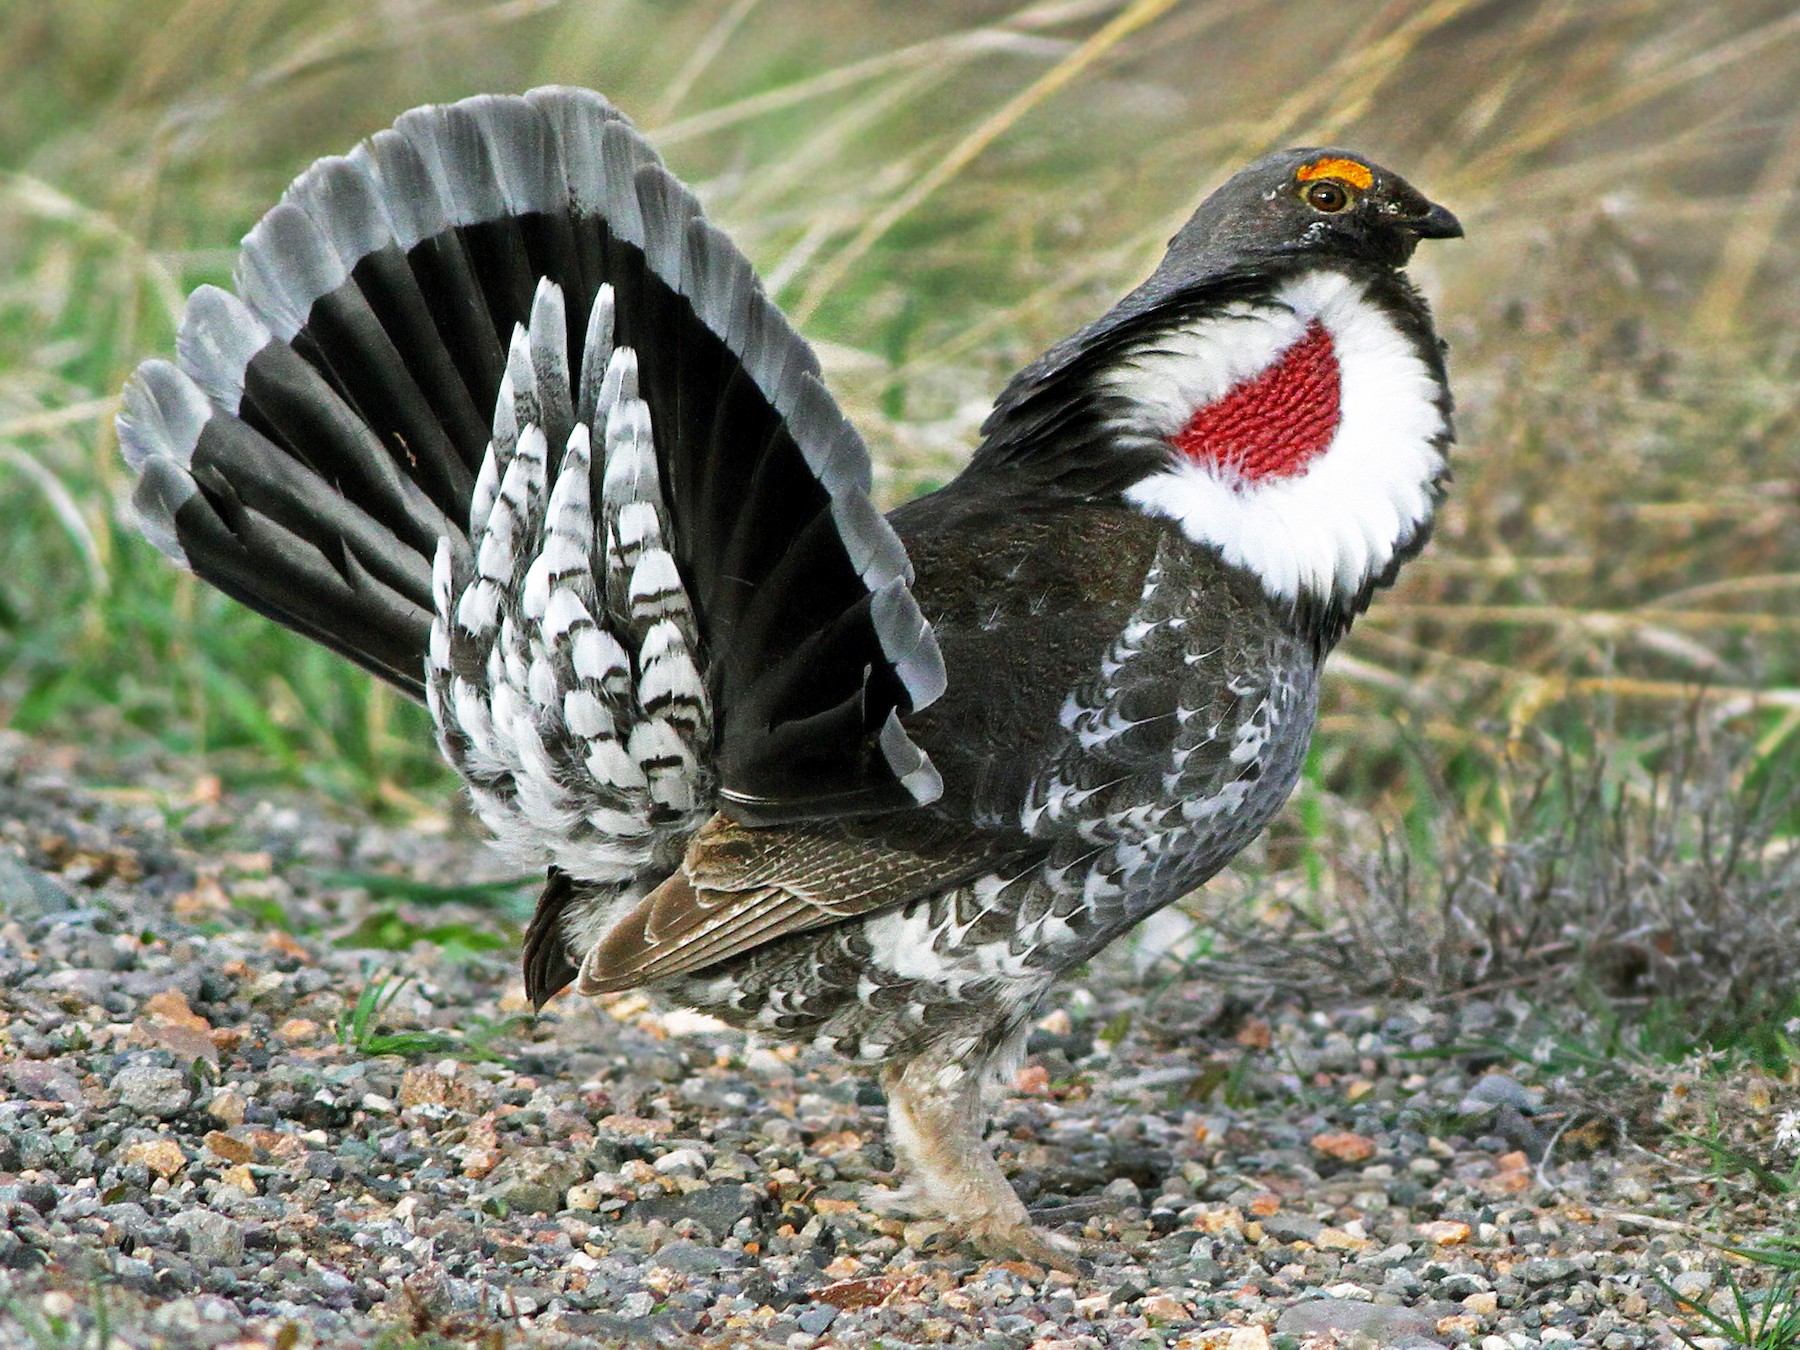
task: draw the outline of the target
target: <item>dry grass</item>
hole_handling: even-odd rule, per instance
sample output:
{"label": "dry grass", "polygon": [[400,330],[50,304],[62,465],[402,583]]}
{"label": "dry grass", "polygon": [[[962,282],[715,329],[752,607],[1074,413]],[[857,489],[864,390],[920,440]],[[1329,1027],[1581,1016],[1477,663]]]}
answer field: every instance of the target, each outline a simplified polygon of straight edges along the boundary
{"label": "dry grass", "polygon": [[1543,1005],[1567,1008],[1588,998],[1653,1032],[1654,1009],[1680,1009],[1681,1054],[1699,1044],[1761,1037],[1778,1065],[1791,1055],[1778,1044],[1784,1022],[1800,1015],[1800,841],[1793,830],[1800,799],[1800,772],[1772,781],[1741,745],[1721,746],[1692,709],[1670,752],[1653,764],[1613,757],[1579,760],[1557,746],[1544,755],[1521,754],[1493,767],[1501,807],[1472,818],[1446,812],[1447,829],[1432,849],[1409,849],[1390,837],[1379,850],[1364,849],[1352,883],[1330,905],[1255,936],[1250,946],[1292,966],[1298,958],[1339,987],[1462,999],[1524,992]]}

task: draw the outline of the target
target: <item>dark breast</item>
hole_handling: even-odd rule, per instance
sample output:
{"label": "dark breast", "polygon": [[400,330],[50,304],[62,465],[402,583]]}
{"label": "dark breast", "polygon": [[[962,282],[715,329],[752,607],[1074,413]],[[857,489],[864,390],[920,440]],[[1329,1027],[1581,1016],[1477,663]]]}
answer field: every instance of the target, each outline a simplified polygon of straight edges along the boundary
{"label": "dark breast", "polygon": [[936,628],[950,674],[947,693],[907,723],[946,778],[945,797],[929,811],[943,828],[972,827],[991,833],[1017,857],[1043,861],[1042,882],[1023,905],[1015,938],[1044,943],[1041,959],[1052,966],[1083,958],[1115,932],[1204,881],[1246,845],[1285,801],[1302,767],[1316,714],[1317,648],[1283,605],[1269,598],[1253,576],[1185,538],[1172,523],[1145,515],[1120,500],[1046,501],[1022,493],[1008,498],[954,488],[897,511],[893,517],[917,569],[919,603]]}

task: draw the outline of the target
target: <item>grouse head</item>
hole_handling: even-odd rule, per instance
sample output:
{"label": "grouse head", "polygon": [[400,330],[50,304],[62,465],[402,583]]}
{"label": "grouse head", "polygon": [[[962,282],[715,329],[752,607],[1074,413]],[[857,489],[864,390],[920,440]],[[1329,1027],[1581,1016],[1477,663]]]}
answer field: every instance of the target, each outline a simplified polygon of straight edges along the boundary
{"label": "grouse head", "polygon": [[1448,210],[1430,201],[1398,175],[1348,151],[1326,148],[1287,150],[1268,155],[1240,171],[1211,195],[1175,236],[1157,276],[1200,276],[1263,259],[1275,262],[1297,254],[1315,260],[1334,258],[1392,268],[1408,263],[1419,240],[1461,237],[1463,227]]}
{"label": "grouse head", "polygon": [[1049,492],[1122,497],[1138,509],[1172,521],[1193,543],[1248,571],[1326,649],[1426,540],[1447,479],[1451,404],[1441,348],[1424,301],[1401,271],[1420,240],[1459,237],[1461,224],[1396,174],[1348,150],[1314,148],[1279,151],[1242,170],[1206,199],[1173,239],[1156,272],[1103,317],[1015,376],[989,417],[974,468],[1033,479]]}

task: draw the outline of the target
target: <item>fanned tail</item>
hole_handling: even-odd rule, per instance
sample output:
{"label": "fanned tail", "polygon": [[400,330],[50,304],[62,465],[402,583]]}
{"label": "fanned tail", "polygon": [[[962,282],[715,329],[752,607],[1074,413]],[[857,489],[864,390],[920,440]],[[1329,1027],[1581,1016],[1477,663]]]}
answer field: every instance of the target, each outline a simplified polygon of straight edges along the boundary
{"label": "fanned tail", "polygon": [[[166,552],[249,605],[336,648],[415,697],[423,698],[438,541],[447,540],[453,564],[475,568],[475,544],[526,426],[541,428],[550,485],[575,425],[652,443],[669,556],[688,599],[714,714],[711,753],[721,802],[747,819],[771,821],[901,807],[936,791],[930,766],[905,735],[903,719],[942,688],[942,659],[908,589],[910,569],[898,540],[870,502],[867,450],[822,386],[815,357],[764,296],[748,265],[616,109],[584,90],[547,89],[415,110],[349,154],[317,162],[244,241],[235,294],[204,286],[192,298],[179,335],[179,362],[148,361],[128,385],[119,427],[145,533]],[[596,420],[609,378],[628,383],[635,365],[637,393],[615,434]],[[565,385],[535,376],[557,352],[544,280],[561,296]],[[645,514],[621,497],[619,548],[630,551]],[[588,359],[592,326],[605,329],[606,360]]]}
{"label": "fanned tail", "polygon": [[870,502],[868,452],[824,388],[815,357],[767,299],[747,263],[618,111],[591,92],[550,89],[415,110],[347,155],[318,161],[243,241],[234,293],[204,286],[189,300],[174,361],[147,361],[128,384],[118,426],[144,533],[167,554],[247,605],[330,646],[431,707],[445,753],[467,780],[481,813],[510,852],[560,867],[595,892],[640,893],[672,868],[682,842],[712,809],[758,825],[905,808],[935,798],[941,782],[903,723],[943,689],[942,657],[909,589],[912,571],[896,535]]}

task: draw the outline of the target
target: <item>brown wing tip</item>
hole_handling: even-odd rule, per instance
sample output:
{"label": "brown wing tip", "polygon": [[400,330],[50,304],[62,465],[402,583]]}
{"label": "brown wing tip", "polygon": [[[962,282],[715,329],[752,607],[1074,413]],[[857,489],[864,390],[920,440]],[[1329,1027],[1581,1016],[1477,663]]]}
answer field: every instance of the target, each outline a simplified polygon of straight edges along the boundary
{"label": "brown wing tip", "polygon": [[573,879],[560,869],[553,867],[548,871],[547,882],[525,936],[522,962],[526,993],[537,1012],[576,977],[578,970],[568,957],[561,922],[564,912],[575,896]]}

